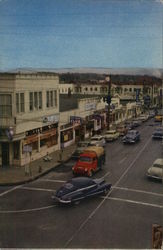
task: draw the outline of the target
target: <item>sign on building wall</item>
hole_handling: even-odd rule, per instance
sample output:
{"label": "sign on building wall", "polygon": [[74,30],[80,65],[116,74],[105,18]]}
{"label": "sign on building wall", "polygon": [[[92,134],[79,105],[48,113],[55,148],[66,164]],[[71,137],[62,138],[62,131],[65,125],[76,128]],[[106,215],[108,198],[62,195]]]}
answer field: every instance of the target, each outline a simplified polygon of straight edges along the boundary
{"label": "sign on building wall", "polygon": [[26,145],[23,147],[23,152],[32,152],[32,146]]}
{"label": "sign on building wall", "polygon": [[96,103],[86,103],[85,106],[85,111],[94,110],[96,109]]}
{"label": "sign on building wall", "polygon": [[59,122],[59,114],[56,114],[54,115],[43,117],[43,121],[44,123],[49,122],[53,123],[58,122]]}
{"label": "sign on building wall", "polygon": [[80,117],[74,116],[70,116],[70,123],[74,125],[81,125],[82,123],[82,118]]}

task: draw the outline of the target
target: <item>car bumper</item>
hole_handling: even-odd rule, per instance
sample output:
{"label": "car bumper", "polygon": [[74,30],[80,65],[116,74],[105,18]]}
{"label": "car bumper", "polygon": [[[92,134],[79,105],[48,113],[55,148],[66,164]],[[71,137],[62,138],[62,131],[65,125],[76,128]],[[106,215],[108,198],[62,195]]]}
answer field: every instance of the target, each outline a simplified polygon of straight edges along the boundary
{"label": "car bumper", "polygon": [[51,196],[52,200],[53,200],[59,203],[66,204],[70,204],[71,202],[71,200],[64,200],[53,195]]}
{"label": "car bumper", "polygon": [[132,140],[123,140],[123,143],[133,144],[137,141]]}
{"label": "car bumper", "polygon": [[147,174],[147,177],[151,179],[160,180],[162,180],[163,178],[163,177],[161,177],[153,175]]}
{"label": "car bumper", "polygon": [[73,173],[75,174],[79,174],[83,175],[88,173],[88,169],[80,168],[75,168],[77,169],[73,169]]}

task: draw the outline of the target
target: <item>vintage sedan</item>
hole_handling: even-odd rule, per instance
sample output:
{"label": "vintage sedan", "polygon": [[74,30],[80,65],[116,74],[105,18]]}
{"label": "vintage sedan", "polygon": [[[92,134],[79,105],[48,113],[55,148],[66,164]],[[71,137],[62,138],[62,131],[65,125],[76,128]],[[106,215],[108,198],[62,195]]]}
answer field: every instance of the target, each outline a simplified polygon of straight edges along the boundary
{"label": "vintage sedan", "polygon": [[160,159],[156,159],[152,165],[147,171],[147,177],[158,180],[162,180],[163,178],[163,158],[158,158]]}
{"label": "vintage sedan", "polygon": [[106,142],[104,137],[101,135],[93,135],[95,136],[91,137],[90,144],[92,146],[96,146],[105,147]]}
{"label": "vintage sedan", "polygon": [[113,141],[117,139],[118,139],[119,135],[119,134],[120,133],[115,130],[107,130],[104,135],[104,137],[107,143],[108,142]]}
{"label": "vintage sedan", "polygon": [[101,194],[105,194],[110,190],[112,185],[108,183],[105,182],[104,178],[97,179],[93,179],[88,177],[76,177],[74,178],[73,178],[60,187],[52,197],[53,200],[59,203],[66,204],[70,204],[77,203],[83,199],[97,195]]}
{"label": "vintage sedan", "polygon": [[77,143],[77,147],[75,151],[73,153],[71,157],[73,159],[78,159],[81,153],[83,153],[84,149],[88,147],[90,145],[90,141],[88,140],[84,141],[80,141]]}
{"label": "vintage sedan", "polygon": [[158,128],[153,132],[152,136],[152,139],[163,139],[163,128],[161,127],[162,128]]}
{"label": "vintage sedan", "polygon": [[140,135],[139,131],[135,130],[132,130],[128,131],[128,132],[122,139],[123,144],[124,143],[128,143],[132,144],[140,140]]}

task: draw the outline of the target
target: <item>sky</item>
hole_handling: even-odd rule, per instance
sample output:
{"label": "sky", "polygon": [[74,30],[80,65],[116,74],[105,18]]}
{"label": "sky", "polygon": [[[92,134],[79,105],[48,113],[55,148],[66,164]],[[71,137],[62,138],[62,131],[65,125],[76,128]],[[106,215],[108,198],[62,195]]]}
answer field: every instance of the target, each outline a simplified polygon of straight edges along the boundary
{"label": "sky", "polygon": [[19,68],[75,68],[89,67],[122,68],[163,68],[163,0],[0,0],[0,70],[5,70]]}

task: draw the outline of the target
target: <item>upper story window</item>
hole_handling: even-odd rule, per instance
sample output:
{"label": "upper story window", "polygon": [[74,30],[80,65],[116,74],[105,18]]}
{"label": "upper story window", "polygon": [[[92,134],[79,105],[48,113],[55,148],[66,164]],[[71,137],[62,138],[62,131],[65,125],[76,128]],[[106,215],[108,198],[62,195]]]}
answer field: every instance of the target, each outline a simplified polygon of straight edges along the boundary
{"label": "upper story window", "polygon": [[51,91],[47,91],[46,94],[46,106],[47,108],[52,107],[56,107],[57,105],[57,91],[55,90],[49,90]]}
{"label": "upper story window", "polygon": [[31,111],[35,110],[39,110],[42,109],[42,92],[30,92],[29,95],[29,110]]}
{"label": "upper story window", "polygon": [[25,110],[25,102],[24,93],[16,93],[16,112],[19,113],[23,113]]}
{"label": "upper story window", "polygon": [[11,94],[0,94],[0,117],[11,117],[12,115],[12,98]]}
{"label": "upper story window", "polygon": [[97,91],[97,87],[95,87],[94,90]]}

